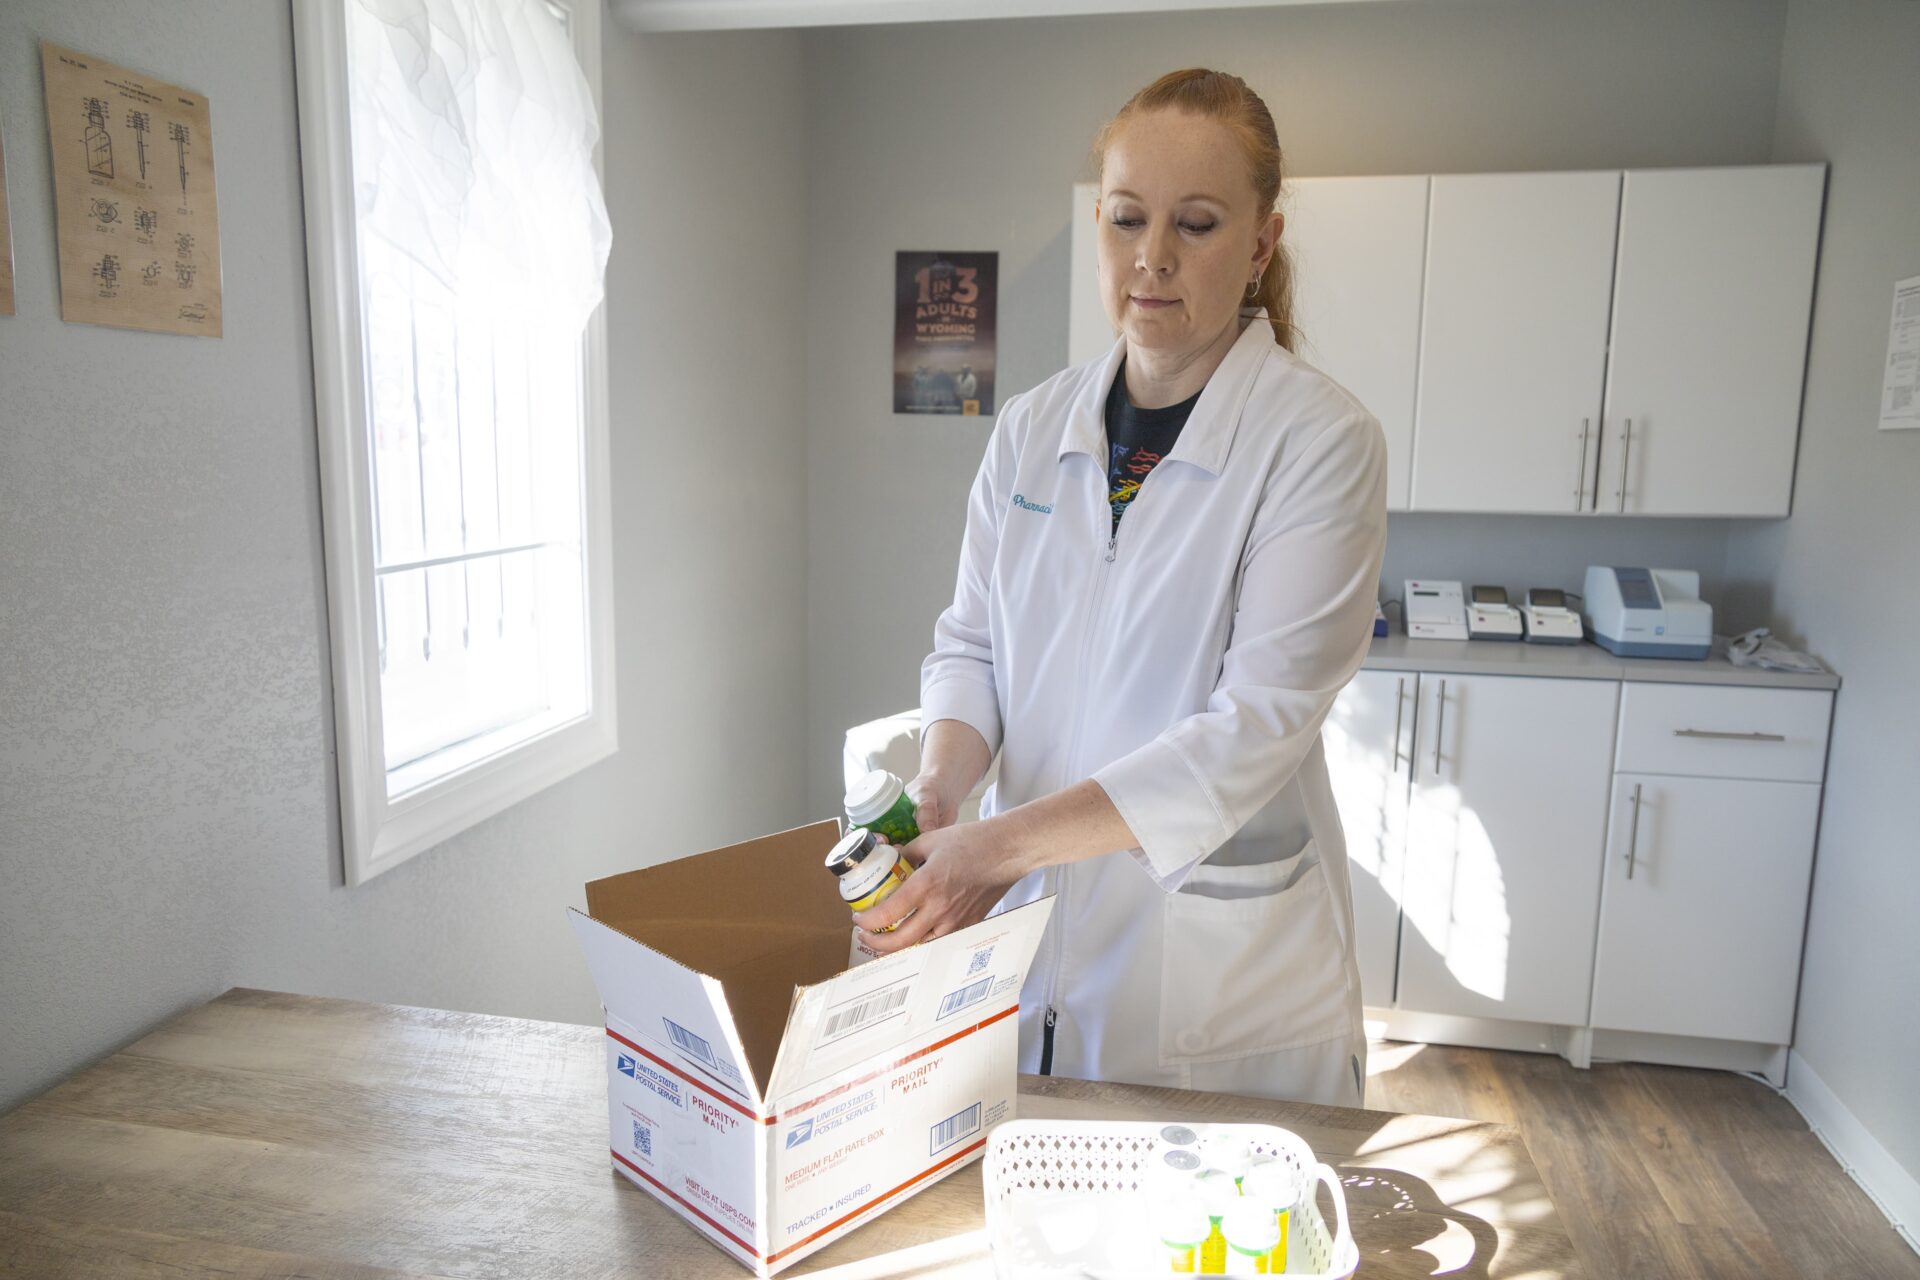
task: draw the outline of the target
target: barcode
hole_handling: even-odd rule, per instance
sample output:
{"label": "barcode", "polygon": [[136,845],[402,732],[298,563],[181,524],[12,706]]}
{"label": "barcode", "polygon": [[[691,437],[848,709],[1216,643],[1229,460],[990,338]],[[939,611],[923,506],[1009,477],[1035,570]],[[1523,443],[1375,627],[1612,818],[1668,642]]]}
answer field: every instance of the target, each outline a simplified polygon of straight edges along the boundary
{"label": "barcode", "polygon": [[931,1127],[930,1134],[930,1155],[937,1154],[943,1149],[979,1131],[981,1105],[977,1102],[953,1116]]}
{"label": "barcode", "polygon": [[823,1039],[831,1040],[899,1011],[904,1006],[911,989],[910,984],[901,984],[872,995],[830,1014],[824,1026]]}
{"label": "barcode", "polygon": [[643,1157],[651,1159],[652,1155],[652,1134],[651,1129],[636,1119],[633,1123],[633,1146],[635,1151]]}
{"label": "barcode", "polygon": [[943,997],[935,1021],[944,1018],[986,997],[992,980],[990,975]]}
{"label": "barcode", "polygon": [[681,1027],[670,1020],[662,1018],[673,1042],[680,1050],[698,1058],[710,1066],[719,1069],[719,1064],[712,1053],[709,1043],[703,1038]]}

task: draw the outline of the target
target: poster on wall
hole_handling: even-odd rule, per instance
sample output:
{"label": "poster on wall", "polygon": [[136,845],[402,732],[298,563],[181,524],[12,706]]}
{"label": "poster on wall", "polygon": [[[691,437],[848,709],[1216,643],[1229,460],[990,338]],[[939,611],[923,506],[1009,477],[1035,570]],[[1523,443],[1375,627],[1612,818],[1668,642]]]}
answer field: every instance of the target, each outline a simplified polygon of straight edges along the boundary
{"label": "poster on wall", "polygon": [[6,183],[4,147],[4,129],[0,129],[0,315],[11,315],[15,314],[14,299],[14,281],[9,212]]}
{"label": "poster on wall", "polygon": [[1883,430],[1920,430],[1920,275],[1896,282],[1882,392],[1882,400],[1879,427]]}
{"label": "poster on wall", "polygon": [[222,334],[221,279],[209,103],[203,96],[44,41],[41,48],[54,177],[62,312],[65,321],[214,337]]}
{"label": "poster on wall", "polygon": [[995,319],[997,288],[997,252],[956,253],[899,251],[896,256],[896,313],[893,376],[893,411],[899,413],[990,415],[994,412]]}

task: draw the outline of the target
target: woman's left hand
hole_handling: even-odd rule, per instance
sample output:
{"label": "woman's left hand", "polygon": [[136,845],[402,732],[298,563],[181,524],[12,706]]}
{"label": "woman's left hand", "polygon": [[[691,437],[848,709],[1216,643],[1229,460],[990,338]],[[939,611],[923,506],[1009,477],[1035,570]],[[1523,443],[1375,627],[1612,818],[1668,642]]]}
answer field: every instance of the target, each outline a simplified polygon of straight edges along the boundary
{"label": "woman's left hand", "polygon": [[[864,942],[875,951],[886,955],[930,938],[948,934],[983,920],[1008,889],[1030,870],[1005,824],[993,819],[963,823],[923,833],[902,850],[916,871],[886,899],[852,918],[864,932]],[[891,932],[878,931],[898,921],[898,927]]]}

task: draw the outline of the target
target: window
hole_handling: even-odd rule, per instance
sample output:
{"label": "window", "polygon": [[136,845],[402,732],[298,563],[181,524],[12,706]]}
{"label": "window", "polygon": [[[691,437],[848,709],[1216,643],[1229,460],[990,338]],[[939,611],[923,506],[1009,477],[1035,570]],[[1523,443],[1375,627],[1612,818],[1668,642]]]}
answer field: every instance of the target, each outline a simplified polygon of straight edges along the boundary
{"label": "window", "polygon": [[356,885],[614,751],[615,743],[602,281],[609,236],[597,169],[599,5],[587,0],[296,0],[296,41],[328,590],[346,879]]}

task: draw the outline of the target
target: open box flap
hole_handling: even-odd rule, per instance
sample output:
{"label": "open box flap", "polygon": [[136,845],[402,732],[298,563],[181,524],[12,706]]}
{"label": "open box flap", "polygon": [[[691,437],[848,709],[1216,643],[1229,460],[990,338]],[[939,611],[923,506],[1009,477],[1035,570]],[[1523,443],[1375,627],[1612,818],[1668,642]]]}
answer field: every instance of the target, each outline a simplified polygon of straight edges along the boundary
{"label": "open box flap", "polygon": [[579,941],[607,1013],[630,1029],[640,1046],[678,1069],[745,1101],[754,1111],[762,1111],[760,1092],[739,1039],[723,986],[717,979],[691,970],[618,930],[570,907],[567,917]]}
{"label": "open box flap", "polygon": [[[765,1096],[775,1104],[853,1065],[948,1027],[956,1034],[1015,1004],[1054,903],[1050,895],[951,934],[869,962],[797,991]],[[844,926],[841,935],[842,953],[850,936]]]}
{"label": "open box flap", "polygon": [[586,894],[591,918],[636,941],[668,961],[719,983],[748,1075],[764,1096],[791,1010],[795,986],[827,978],[845,968],[851,921],[823,860],[841,833],[838,820],[829,820],[590,882]]}

